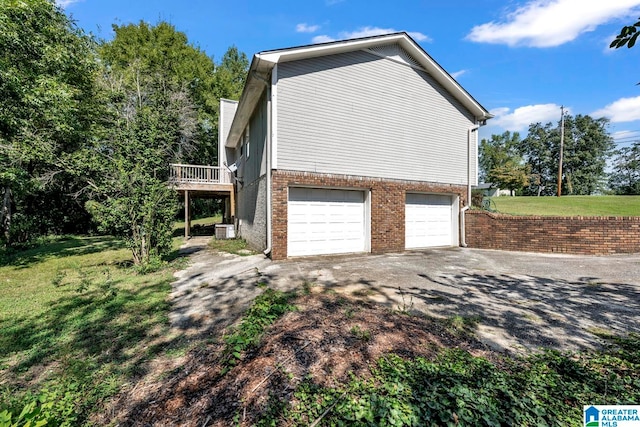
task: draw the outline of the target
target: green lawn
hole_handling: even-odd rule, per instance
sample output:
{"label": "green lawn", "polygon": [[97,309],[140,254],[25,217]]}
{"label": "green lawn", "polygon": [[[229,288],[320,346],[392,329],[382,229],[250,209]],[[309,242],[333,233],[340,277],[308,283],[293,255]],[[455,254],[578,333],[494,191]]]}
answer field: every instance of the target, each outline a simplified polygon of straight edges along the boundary
{"label": "green lawn", "polygon": [[[193,227],[197,225],[204,227],[222,223],[222,217],[223,216],[219,215],[214,216],[196,219],[191,221],[191,226]],[[178,221],[174,223],[174,230],[184,230],[184,221]]]}
{"label": "green lawn", "polygon": [[[215,224],[219,224],[222,223],[222,215],[216,215],[214,216],[207,217],[196,219],[191,221],[191,235],[194,236],[202,235],[211,236],[215,234]],[[184,236],[184,221],[176,221],[174,223],[173,236],[176,237]]]}
{"label": "green lawn", "polygon": [[[169,349],[172,343],[168,325],[168,298],[173,269],[170,264],[159,272],[141,275],[131,265],[131,253],[118,240],[108,237],[71,237],[52,239],[54,240],[33,249],[12,253],[1,253],[0,264],[0,426],[4,410],[13,413],[13,421],[28,403],[37,401],[51,404],[33,407],[29,414],[53,421],[54,426],[65,420],[71,425],[83,425],[90,414],[100,410],[101,403],[119,390],[122,385],[143,373],[147,361]],[[41,414],[38,408],[45,408]]]}
{"label": "green lawn", "polygon": [[501,213],[516,215],[577,216],[640,216],[640,196],[576,196],[550,197],[501,197],[492,197],[492,207]]}
{"label": "green lawn", "polygon": [[[202,344],[170,331],[168,321],[170,284],[173,270],[179,266],[179,258],[158,272],[141,275],[130,264],[131,254],[118,240],[107,237],[71,237],[52,239],[36,248],[14,253],[0,253],[0,426],[27,425],[25,417],[32,417],[31,424],[64,426],[91,425],[91,415],[103,413],[106,402],[128,384],[132,388],[148,371],[149,361],[177,357]],[[474,357],[462,350],[444,348],[442,356],[434,360],[402,358],[392,352],[380,358],[371,379],[357,377],[335,389],[326,389],[306,380],[297,386],[294,394],[300,405],[292,411],[284,410],[280,417],[271,416],[268,409],[258,425],[306,425],[305,421],[317,419],[330,402],[341,396],[349,395],[328,414],[328,421],[337,420],[336,425],[349,425],[355,414],[373,419],[378,416],[410,424],[412,413],[441,424],[450,419],[454,408],[464,425],[479,425],[484,415],[491,416],[495,425],[536,425],[542,413],[564,425],[580,425],[581,405],[605,395],[611,403],[637,403],[640,384],[638,364],[638,335],[624,338],[606,337],[618,345],[609,349],[577,355],[547,352],[524,359],[505,359],[496,367],[487,360]],[[228,367],[243,363],[246,344],[257,345],[264,328],[290,309],[288,296],[267,290],[225,339]],[[369,340],[368,328],[349,331],[360,340]],[[466,321],[462,318],[450,321],[452,327],[465,329]],[[519,414],[521,422],[508,422],[513,413]],[[423,387],[426,378],[430,386]]]}

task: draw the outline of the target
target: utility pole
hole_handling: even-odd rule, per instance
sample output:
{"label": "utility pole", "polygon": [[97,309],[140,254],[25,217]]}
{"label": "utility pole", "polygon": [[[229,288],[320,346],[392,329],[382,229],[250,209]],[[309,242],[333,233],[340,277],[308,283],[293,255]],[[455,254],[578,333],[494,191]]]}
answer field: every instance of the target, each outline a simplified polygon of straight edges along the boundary
{"label": "utility pole", "polygon": [[560,128],[561,134],[560,145],[559,166],[558,170],[557,191],[557,197],[561,197],[562,193],[562,181],[563,159],[564,137],[564,108],[565,107],[561,106],[561,130]]}

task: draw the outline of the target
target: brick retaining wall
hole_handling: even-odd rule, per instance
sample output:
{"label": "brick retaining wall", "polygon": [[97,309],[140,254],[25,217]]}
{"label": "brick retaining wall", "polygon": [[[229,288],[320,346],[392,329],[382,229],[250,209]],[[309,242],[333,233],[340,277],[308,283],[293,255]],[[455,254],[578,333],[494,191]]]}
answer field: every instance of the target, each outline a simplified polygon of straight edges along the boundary
{"label": "brick retaining wall", "polygon": [[640,217],[567,217],[545,216],[514,216],[471,210],[465,214],[466,232],[466,242],[469,247],[501,250],[599,255],[622,253],[640,253]]}

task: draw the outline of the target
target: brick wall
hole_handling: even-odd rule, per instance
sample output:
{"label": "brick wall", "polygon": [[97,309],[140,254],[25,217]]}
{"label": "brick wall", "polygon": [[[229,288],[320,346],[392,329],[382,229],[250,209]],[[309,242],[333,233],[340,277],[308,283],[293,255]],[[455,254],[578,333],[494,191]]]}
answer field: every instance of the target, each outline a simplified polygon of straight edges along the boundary
{"label": "brick wall", "polygon": [[405,246],[405,218],[404,214],[405,196],[407,192],[457,194],[460,198],[460,204],[464,203],[466,186],[408,181],[399,181],[353,176],[311,173],[278,170],[273,172],[272,189],[272,260],[287,258],[287,214],[288,188],[298,186],[369,190],[371,195],[371,253],[379,253],[397,251],[403,251]]}
{"label": "brick wall", "polygon": [[238,236],[246,240],[249,246],[253,249],[258,251],[262,251],[266,249],[266,178],[266,174],[251,183],[240,186],[237,197],[238,199],[236,216],[238,226],[237,230]]}
{"label": "brick wall", "polygon": [[466,241],[469,247],[478,248],[517,251],[545,252],[598,255],[621,253],[640,253],[640,217],[560,217],[538,216],[514,216],[497,214],[481,211],[467,211],[465,216],[466,232]]}

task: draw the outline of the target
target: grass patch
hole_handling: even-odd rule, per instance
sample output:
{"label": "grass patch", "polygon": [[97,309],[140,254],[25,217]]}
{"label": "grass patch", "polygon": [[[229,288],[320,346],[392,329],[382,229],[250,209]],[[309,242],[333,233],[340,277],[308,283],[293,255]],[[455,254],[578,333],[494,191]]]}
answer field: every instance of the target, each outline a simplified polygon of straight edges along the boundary
{"label": "grass patch", "polygon": [[[213,216],[196,219],[191,220],[190,236],[211,236],[215,235],[215,224],[222,224],[222,216],[220,215]],[[173,228],[173,237],[183,237],[185,225],[184,221],[175,221]]]}
{"label": "grass patch", "polygon": [[640,216],[640,196],[588,196],[536,197],[495,197],[491,199],[494,203],[498,212],[514,215],[573,216]]}
{"label": "grass patch", "polygon": [[352,335],[353,335],[358,339],[365,342],[369,342],[371,339],[371,333],[369,330],[363,329],[358,325],[356,325],[352,327],[350,331]]}
{"label": "grass patch", "polygon": [[287,312],[295,310],[294,306],[289,304],[289,300],[295,295],[292,293],[285,293],[268,288],[266,288],[264,292],[255,299],[252,305],[244,315],[240,324],[228,335],[224,337],[225,347],[223,352],[226,356],[224,370],[225,374],[242,359],[242,353],[258,344],[266,328]]}
{"label": "grass patch", "polygon": [[278,410],[267,411],[256,425],[308,425],[321,418],[322,425],[389,426],[445,425],[494,426],[503,425],[526,426],[548,425],[583,426],[582,404],[636,404],[640,398],[640,338],[636,334],[623,338],[611,338],[610,346],[605,351],[576,354],[551,351],[523,358],[510,358],[506,356],[494,363],[459,349],[444,349],[432,360],[420,357],[408,359],[395,354],[388,354],[380,358],[371,370],[371,378],[354,377],[344,386],[333,388],[320,386],[309,378],[299,384],[290,402],[270,402],[270,406]]}
{"label": "grass patch", "polygon": [[71,236],[54,239],[41,246],[10,254],[0,265],[0,394],[0,425],[10,417],[12,422],[22,424],[29,416],[33,421],[46,420],[53,425],[81,425],[87,422],[91,413],[99,411],[102,403],[117,392],[124,383],[143,374],[148,360],[162,353],[169,342],[168,314],[169,306],[167,298],[173,278],[171,263],[155,273],[141,275],[131,265],[131,254],[120,241],[109,237],[86,237]]}
{"label": "grass patch", "polygon": [[242,256],[254,255],[256,252],[248,248],[247,243],[245,240],[239,238],[229,239],[222,239],[220,240],[213,238],[209,244],[211,248],[217,251],[230,253]]}
{"label": "grass patch", "polygon": [[[191,226],[193,227],[195,226],[206,227],[222,223],[222,215],[216,215],[214,216],[208,217],[191,220]],[[184,225],[185,225],[184,221],[176,221],[174,224],[174,231],[179,230],[184,230]]]}
{"label": "grass patch", "polygon": [[474,336],[481,318],[478,316],[467,317],[458,315],[455,315],[444,320],[446,329],[453,335],[464,337],[465,336],[472,337]]}

